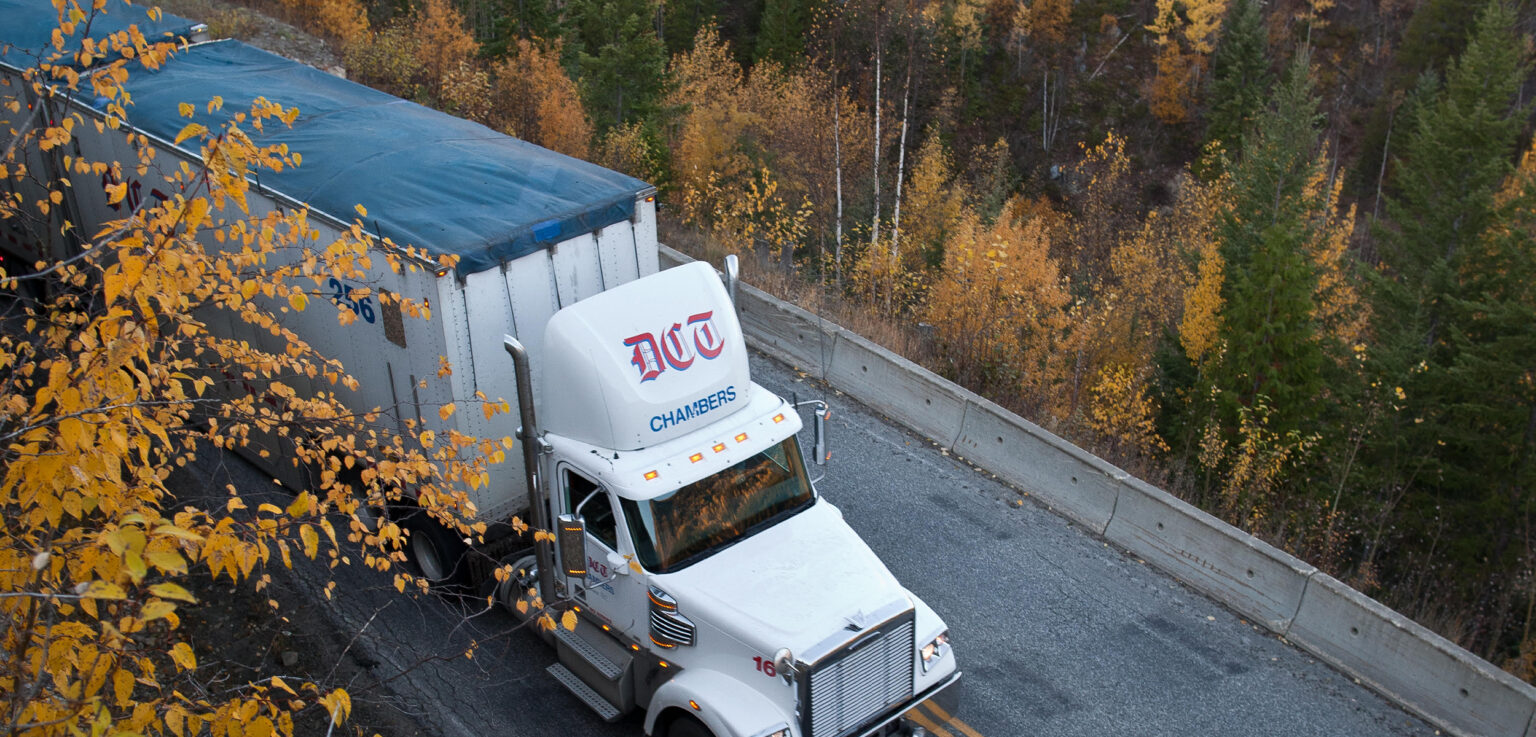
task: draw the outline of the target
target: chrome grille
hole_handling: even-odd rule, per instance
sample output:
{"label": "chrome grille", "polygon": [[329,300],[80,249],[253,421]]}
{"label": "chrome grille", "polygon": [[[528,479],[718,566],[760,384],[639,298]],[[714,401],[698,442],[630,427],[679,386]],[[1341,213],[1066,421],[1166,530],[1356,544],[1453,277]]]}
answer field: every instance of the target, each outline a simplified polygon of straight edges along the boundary
{"label": "chrome grille", "polygon": [[809,703],[808,736],[813,737],[841,737],[856,730],[888,707],[908,699],[913,694],[913,619],[909,616],[893,622],[850,645],[847,651],[814,668],[810,674],[808,689]]}
{"label": "chrome grille", "polygon": [[691,621],[681,615],[652,607],[650,614],[651,635],[653,642],[664,647],[683,646],[690,646],[694,644],[695,628]]}

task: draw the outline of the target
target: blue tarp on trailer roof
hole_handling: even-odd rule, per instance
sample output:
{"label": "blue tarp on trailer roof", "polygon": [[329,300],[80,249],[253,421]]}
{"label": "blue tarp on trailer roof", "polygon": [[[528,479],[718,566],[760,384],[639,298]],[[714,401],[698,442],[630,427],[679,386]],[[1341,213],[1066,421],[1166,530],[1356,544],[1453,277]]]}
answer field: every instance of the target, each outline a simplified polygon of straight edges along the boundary
{"label": "blue tarp on trailer roof", "polygon": [[[652,189],[640,180],[521,141],[479,125],[411,103],[233,40],[192,45],[156,71],[135,67],[126,86],[134,103],[127,114],[132,125],[169,141],[190,121],[179,115],[179,103],[191,103],[198,111],[193,119],[214,129],[260,96],[301,112],[292,128],[268,123],[264,133],[248,130],[258,144],[283,142],[303,156],[301,167],[260,172],[260,184],[346,222],[351,220],[359,203],[368,210],[367,230],[403,245],[413,245],[435,255],[457,254],[459,275],[476,272],[633,217],[636,198]],[[0,41],[22,49],[49,44],[56,17],[48,0],[0,0]],[[150,24],[140,9],[110,3],[110,12],[95,21],[105,31],[137,22],[146,34],[189,29],[191,22],[165,15],[160,24]],[[223,98],[223,109],[209,114],[206,103],[216,96]],[[18,57],[17,67],[36,63],[36,57],[12,50]]]}
{"label": "blue tarp on trailer roof", "polygon": [[107,12],[94,14],[72,37],[66,38],[62,53],[52,47],[52,33],[58,26],[58,14],[49,0],[0,0],[0,62],[20,69],[37,65],[40,61],[51,63],[73,63],[73,55],[80,50],[80,39],[86,35],[98,41],[113,33],[127,29],[132,25],[137,25],[142,35],[151,42],[189,37],[193,28],[201,24],[169,14],[162,14],[159,20],[150,20],[145,7],[125,5],[119,2],[109,3]]}
{"label": "blue tarp on trailer roof", "polygon": [[[257,143],[286,143],[303,157],[300,167],[260,172],[260,184],[348,222],[359,203],[366,208],[368,231],[437,254],[457,254],[459,275],[474,273],[632,217],[636,199],[652,188],[640,180],[507,136],[481,125],[426,108],[235,41],[223,41],[193,46],[157,71],[135,70],[126,86],[135,102],[128,116],[136,127],[171,141],[189,121],[178,114],[178,103],[189,102],[198,108],[194,120],[213,128],[259,96],[301,111],[291,128],[269,122],[260,136],[248,129]],[[223,110],[208,115],[206,102],[216,96],[223,98]]]}
{"label": "blue tarp on trailer roof", "polygon": [[[402,245],[414,245],[435,255],[457,254],[460,275],[477,272],[632,217],[636,199],[652,188],[640,180],[507,136],[481,125],[426,108],[235,41],[222,41],[194,46],[157,71],[135,70],[126,86],[135,103],[128,116],[136,127],[170,140],[190,121],[178,114],[178,103],[189,102],[198,108],[194,120],[213,128],[259,96],[301,111],[292,128],[269,123],[256,143],[286,143],[302,156],[302,165],[279,172],[262,171],[259,183],[347,222],[359,203],[368,210],[367,228]],[[206,102],[216,96],[223,98],[223,110],[208,115]]]}

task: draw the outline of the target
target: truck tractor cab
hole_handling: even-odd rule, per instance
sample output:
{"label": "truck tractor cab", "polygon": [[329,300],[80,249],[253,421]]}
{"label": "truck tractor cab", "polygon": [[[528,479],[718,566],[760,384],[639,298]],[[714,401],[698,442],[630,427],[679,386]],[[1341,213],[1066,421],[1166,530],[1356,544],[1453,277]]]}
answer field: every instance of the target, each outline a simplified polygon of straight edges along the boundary
{"label": "truck tractor cab", "polygon": [[550,492],[548,504],[562,531],[553,562],[555,598],[573,601],[580,616],[577,630],[554,633],[560,660],[550,671],[599,713],[613,719],[635,707],[645,709],[648,734],[704,729],[713,735],[835,737],[876,732],[896,724],[901,714],[959,679],[943,620],[905,589],[812,484],[798,439],[803,422],[795,406],[749,380],[744,340],[727,293],[710,266],[695,262],[610,290],[557,312],[543,335],[540,469]]}

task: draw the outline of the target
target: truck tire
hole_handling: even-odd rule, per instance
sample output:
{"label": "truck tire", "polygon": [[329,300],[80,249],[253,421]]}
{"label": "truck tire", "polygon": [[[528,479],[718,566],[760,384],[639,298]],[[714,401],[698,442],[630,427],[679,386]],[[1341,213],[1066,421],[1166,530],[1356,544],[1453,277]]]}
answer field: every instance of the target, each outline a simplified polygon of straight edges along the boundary
{"label": "truck tire", "polygon": [[[538,570],[536,556],[527,554],[517,559],[511,564],[513,572],[507,579],[496,585],[495,592],[496,597],[518,622],[527,621],[537,613],[532,604],[534,596],[528,594],[529,590],[537,588],[537,574]],[[519,600],[527,602],[524,611],[517,610]]]}
{"label": "truck tire", "polygon": [[666,737],[714,737],[709,729],[701,722],[691,715],[683,714],[673,719],[668,726]]}
{"label": "truck tire", "polygon": [[408,534],[405,549],[408,558],[420,576],[426,580],[431,588],[441,593],[461,592],[470,584],[466,561],[468,545],[418,507],[393,507],[390,514]]}

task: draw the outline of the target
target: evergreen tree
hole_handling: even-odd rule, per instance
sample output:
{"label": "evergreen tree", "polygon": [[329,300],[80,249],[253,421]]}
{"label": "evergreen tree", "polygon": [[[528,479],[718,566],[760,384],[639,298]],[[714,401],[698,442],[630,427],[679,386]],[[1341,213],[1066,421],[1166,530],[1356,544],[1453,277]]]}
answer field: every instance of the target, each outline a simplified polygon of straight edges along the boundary
{"label": "evergreen tree", "polygon": [[816,11],[814,0],[767,0],[757,36],[755,53],[756,61],[773,61],[786,68],[795,68],[805,59],[806,36]]}
{"label": "evergreen tree", "polygon": [[1210,93],[1210,109],[1206,136],[1208,141],[1219,141],[1225,150],[1235,152],[1243,148],[1243,134],[1262,111],[1272,82],[1266,51],[1266,33],[1258,0],[1238,0],[1224,28],[1221,40],[1214,55]]}
{"label": "evergreen tree", "polygon": [[1399,194],[1388,201],[1388,212],[1397,228],[1386,236],[1382,255],[1396,278],[1389,284],[1401,287],[1396,296],[1421,306],[1419,319],[1408,327],[1426,347],[1436,342],[1437,309],[1463,247],[1482,235],[1493,215],[1493,193],[1508,172],[1521,121],[1511,104],[1525,73],[1519,43],[1513,34],[1513,12],[1497,2],[1486,10],[1466,51],[1449,69],[1443,90],[1413,115],[1412,127],[1392,184]]}
{"label": "evergreen tree", "polygon": [[1484,498],[1474,502],[1482,524],[1467,529],[1491,530],[1492,563],[1506,566],[1517,562],[1506,558],[1515,520],[1529,520],[1536,481],[1536,387],[1532,380],[1532,357],[1536,357],[1536,153],[1529,153],[1513,182],[1512,200],[1500,209],[1488,234],[1472,243],[1458,269],[1458,293],[1447,298],[1446,361],[1439,389],[1446,398],[1440,435],[1446,460],[1442,467],[1448,487],[1484,489]]}
{"label": "evergreen tree", "polygon": [[720,0],[672,0],[663,4],[662,35],[669,57],[691,50],[695,38],[701,29],[708,28],[717,31]]}
{"label": "evergreen tree", "polygon": [[646,120],[657,113],[666,84],[666,50],[654,26],[658,8],[656,0],[574,0],[566,7],[574,29],[571,38],[586,107],[600,132],[623,123]]}
{"label": "evergreen tree", "polygon": [[1460,270],[1462,291],[1448,301],[1447,310],[1451,317],[1447,338],[1450,363],[1445,371],[1445,390],[1454,397],[1445,410],[1445,448],[1448,483],[1464,488],[1481,485],[1488,493],[1478,505],[1485,522],[1470,530],[1492,530],[1490,560],[1497,565],[1511,565],[1509,535],[1520,526],[1509,522],[1529,521],[1536,484],[1536,382],[1531,381],[1531,358],[1536,355],[1536,150],[1532,150],[1516,178],[1516,195],[1500,212],[1490,233],[1470,246]]}
{"label": "evergreen tree", "polygon": [[497,18],[494,24],[494,36],[484,44],[482,51],[485,55],[496,57],[503,56],[516,47],[517,39],[540,39],[549,43],[561,38],[567,32],[560,9],[553,0],[502,0]]}
{"label": "evergreen tree", "polygon": [[1441,72],[1448,62],[1462,53],[1474,28],[1475,23],[1488,0],[1429,0],[1414,12],[1404,32],[1402,44],[1394,59],[1394,64],[1401,84],[1406,84],[1426,71]]}
{"label": "evergreen tree", "polygon": [[1392,159],[1388,149],[1395,150],[1401,131],[1412,129],[1403,125],[1402,110],[1394,111],[1401,97],[1425,77],[1438,78],[1451,60],[1457,57],[1465,47],[1473,26],[1487,0],[1429,0],[1418,7],[1409,21],[1399,48],[1392,58],[1392,64],[1365,128],[1359,156],[1351,176],[1353,190],[1364,195],[1374,190],[1383,169],[1383,159]]}
{"label": "evergreen tree", "polygon": [[[1395,228],[1382,234],[1383,276],[1374,283],[1379,344],[1372,351],[1377,384],[1396,394],[1399,411],[1386,417],[1366,460],[1374,485],[1406,489],[1407,536],[1429,536],[1439,529],[1466,530],[1440,546],[1441,564],[1469,586],[1459,594],[1474,598],[1473,611],[1491,611],[1490,597],[1506,595],[1513,570],[1511,515],[1530,512],[1532,420],[1530,357],[1536,353],[1531,302],[1530,187],[1500,214],[1497,189],[1506,178],[1524,114],[1513,102],[1527,71],[1512,9],[1495,2],[1482,12],[1464,52],[1447,70],[1444,88],[1417,112],[1393,182],[1398,193],[1387,204]],[[1505,626],[1478,616],[1467,644],[1483,652],[1498,646]]]}
{"label": "evergreen tree", "polygon": [[1320,157],[1317,101],[1310,78],[1308,54],[1298,54],[1276,94],[1275,107],[1261,115],[1232,171],[1231,203],[1217,231],[1221,255],[1226,265],[1217,342],[1224,347],[1208,365],[1207,376],[1217,401],[1217,420],[1230,432],[1239,425],[1239,408],[1267,404],[1269,427],[1277,433],[1314,431],[1326,362],[1321,328],[1315,316],[1318,278],[1312,255],[1320,214],[1316,188],[1327,161]]}

